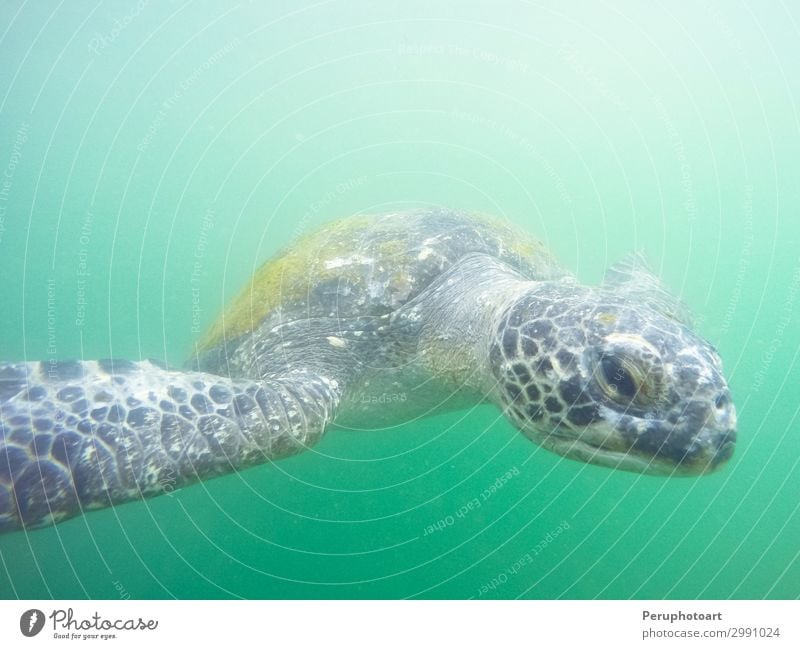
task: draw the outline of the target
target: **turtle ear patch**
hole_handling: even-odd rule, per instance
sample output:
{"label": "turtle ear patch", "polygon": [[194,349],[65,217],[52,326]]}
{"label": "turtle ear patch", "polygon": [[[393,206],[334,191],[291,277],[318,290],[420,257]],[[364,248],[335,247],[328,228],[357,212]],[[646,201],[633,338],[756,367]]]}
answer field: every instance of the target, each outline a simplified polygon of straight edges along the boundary
{"label": "turtle ear patch", "polygon": [[691,326],[692,322],[691,312],[683,302],[671,293],[654,273],[643,252],[640,250],[627,255],[607,269],[602,286],[614,288],[615,293],[621,294],[633,301],[643,303],[666,316],[678,322]]}

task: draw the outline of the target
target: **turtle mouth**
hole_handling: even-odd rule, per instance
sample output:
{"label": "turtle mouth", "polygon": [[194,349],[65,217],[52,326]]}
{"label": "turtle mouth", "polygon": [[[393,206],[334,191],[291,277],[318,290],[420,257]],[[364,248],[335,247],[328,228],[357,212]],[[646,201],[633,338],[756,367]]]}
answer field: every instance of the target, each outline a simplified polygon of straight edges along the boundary
{"label": "turtle mouth", "polygon": [[598,444],[554,431],[549,434],[540,442],[541,446],[565,458],[587,464],[598,465],[617,470],[622,470],[641,474],[662,475],[670,475],[679,471],[679,467],[673,463],[660,458],[646,455],[629,448],[625,450],[611,448],[607,445]]}
{"label": "turtle mouth", "polygon": [[585,463],[603,466],[613,469],[650,475],[691,477],[713,473],[724,465],[732,457],[735,447],[736,433],[733,429],[721,432],[717,430],[703,430],[697,436],[702,439],[714,439],[713,443],[706,446],[702,451],[686,452],[678,459],[644,452],[624,443],[621,435],[606,431],[605,435],[590,434],[588,429],[578,436],[556,429],[551,431],[538,441],[541,446],[563,457]]}

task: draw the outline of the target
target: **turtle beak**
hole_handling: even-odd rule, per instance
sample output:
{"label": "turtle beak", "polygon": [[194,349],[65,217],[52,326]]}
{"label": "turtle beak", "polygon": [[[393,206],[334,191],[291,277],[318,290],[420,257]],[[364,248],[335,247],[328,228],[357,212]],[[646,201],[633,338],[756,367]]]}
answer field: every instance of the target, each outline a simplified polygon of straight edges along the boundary
{"label": "turtle beak", "polygon": [[727,391],[716,400],[716,406],[709,409],[703,425],[698,426],[698,431],[692,438],[682,458],[675,458],[681,473],[692,475],[712,473],[722,467],[733,455],[737,438],[737,421],[736,410],[730,399]]}
{"label": "turtle beak", "polygon": [[717,406],[709,416],[708,425],[710,430],[707,435],[709,441],[708,464],[708,472],[712,472],[726,463],[733,455],[737,438],[737,416],[735,407],[730,401],[728,394],[717,400]]}
{"label": "turtle beak", "polygon": [[714,437],[714,442],[716,449],[711,459],[711,472],[726,463],[732,457],[735,447],[737,434],[735,429],[730,429]]}
{"label": "turtle beak", "polygon": [[697,476],[711,473],[721,468],[733,456],[737,435],[736,430],[737,422],[736,411],[726,390],[716,401],[696,401],[689,404],[683,409],[683,420],[677,425],[665,420],[638,421],[617,435],[617,429],[609,436],[610,440],[619,439],[622,445],[631,444],[626,448],[616,448],[607,442],[603,445],[609,450],[617,450],[610,458],[605,458],[605,452],[598,452],[589,461],[606,464],[614,460],[614,455],[625,455],[616,468],[657,475]]}

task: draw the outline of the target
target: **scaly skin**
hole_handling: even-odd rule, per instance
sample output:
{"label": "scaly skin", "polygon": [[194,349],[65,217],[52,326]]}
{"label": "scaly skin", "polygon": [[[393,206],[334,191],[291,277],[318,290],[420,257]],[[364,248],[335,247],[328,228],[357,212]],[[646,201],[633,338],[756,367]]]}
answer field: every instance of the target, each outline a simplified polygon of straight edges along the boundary
{"label": "scaly skin", "polygon": [[539,445],[571,459],[649,474],[696,475],[716,470],[732,456],[736,438],[736,413],[717,352],[675,316],[683,308],[653,283],[648,289],[648,300],[659,299],[658,309],[643,303],[641,295],[643,268],[627,259],[611,269],[603,287],[584,287],[571,280],[532,281],[510,266],[484,255],[470,255],[394,316],[395,321],[416,321],[424,355],[419,360],[429,366],[429,374],[449,383],[449,391],[471,389],[474,402],[484,397],[497,405],[524,435]]}
{"label": "scaly skin", "polygon": [[301,452],[319,439],[333,416],[340,396],[336,381],[300,373],[265,382],[227,378],[206,373],[168,371],[149,362],[76,361],[56,363],[21,363],[0,365],[0,532],[55,523],[86,511],[132,500],[158,495],[196,481]]}
{"label": "scaly skin", "polygon": [[[693,332],[684,310],[635,256],[613,267],[600,287],[580,287],[535,240],[489,218],[440,210],[424,210],[372,218],[358,217],[327,226],[263,267],[207,336],[192,369],[173,371],[146,361],[71,361],[55,363],[0,363],[0,532],[52,524],[88,510],[164,493],[180,486],[300,452],[318,441],[331,424],[372,428],[486,400],[496,404],[530,440],[565,457],[643,473],[697,475],[717,469],[733,454],[737,418],[716,350]],[[360,395],[400,391],[408,398],[389,407]]]}

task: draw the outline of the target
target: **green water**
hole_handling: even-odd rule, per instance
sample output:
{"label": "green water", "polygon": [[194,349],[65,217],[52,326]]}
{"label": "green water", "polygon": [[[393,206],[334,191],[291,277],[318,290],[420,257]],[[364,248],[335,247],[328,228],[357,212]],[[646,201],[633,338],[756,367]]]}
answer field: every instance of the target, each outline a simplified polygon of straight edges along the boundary
{"label": "green water", "polygon": [[139,3],[3,3],[0,7],[0,181],[0,358],[156,357],[177,365],[191,352],[193,340],[258,265],[301,232],[341,215],[431,204],[493,212],[536,232],[582,281],[597,282],[606,266],[632,249],[644,249],[661,276],[696,311],[700,331],[720,348],[739,413],[739,444],[732,462],[720,473],[696,479],[664,479],[617,472],[560,459],[531,445],[491,407],[435,417],[386,431],[332,433],[311,453],[198,485],[158,499],[93,513],[50,529],[0,536],[0,596],[7,598],[470,598],[794,598],[800,595],[800,437],[798,433],[798,342],[800,338],[800,11],[703,2],[647,7],[640,4],[638,3],[396,2]]}

